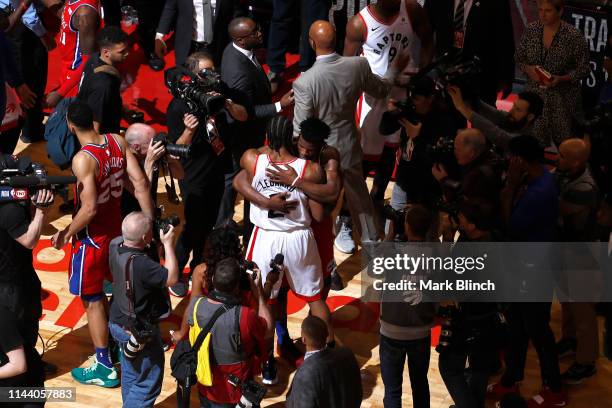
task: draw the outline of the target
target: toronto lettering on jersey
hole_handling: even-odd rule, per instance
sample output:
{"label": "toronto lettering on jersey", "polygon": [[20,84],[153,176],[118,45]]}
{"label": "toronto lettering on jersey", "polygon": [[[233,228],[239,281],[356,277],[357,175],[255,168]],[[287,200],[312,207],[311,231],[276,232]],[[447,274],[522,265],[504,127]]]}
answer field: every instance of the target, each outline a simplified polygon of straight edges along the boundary
{"label": "toronto lettering on jersey", "polygon": [[381,42],[376,43],[378,49],[373,49],[373,52],[379,55],[383,52],[385,48],[392,43],[395,43],[401,45],[401,48],[404,49],[408,46],[410,41],[408,37],[402,33],[391,33],[381,38]]}

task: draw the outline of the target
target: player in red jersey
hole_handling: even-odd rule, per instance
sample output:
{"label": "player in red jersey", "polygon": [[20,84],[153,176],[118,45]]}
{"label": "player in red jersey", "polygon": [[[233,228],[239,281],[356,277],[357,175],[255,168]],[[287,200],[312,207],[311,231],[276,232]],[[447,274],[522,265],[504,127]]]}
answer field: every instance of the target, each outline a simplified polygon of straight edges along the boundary
{"label": "player in red jersey", "polygon": [[103,282],[105,278],[111,280],[108,255],[110,241],[121,233],[121,216],[120,205],[124,184],[128,187],[133,186],[134,194],[143,210],[149,217],[154,218],[153,206],[149,190],[149,184],[135,157],[131,154],[124,139],[117,135],[109,134],[99,135],[93,125],[93,112],[87,104],[76,100],[68,107],[67,116],[69,130],[76,135],[82,147],[72,160],[72,170],[77,179],[75,190],[75,212],[71,224],[65,229],[56,233],[51,240],[55,248],[60,250],[72,238],[72,254],[69,271],[69,289],[72,294],[80,296],[86,311],[90,333],[96,350],[96,358],[93,366],[88,368],[74,368],[71,375],[80,383],[112,387],[119,385],[117,373],[110,359],[108,349],[108,329],[106,297],[103,292]]}
{"label": "player in red jersey", "polygon": [[81,75],[89,54],[95,50],[95,37],[101,23],[99,0],[67,0],[61,13],[61,25],[58,46],[61,56],[61,71],[59,88],[49,93],[46,97],[46,106],[55,107],[63,97],[76,96]]}

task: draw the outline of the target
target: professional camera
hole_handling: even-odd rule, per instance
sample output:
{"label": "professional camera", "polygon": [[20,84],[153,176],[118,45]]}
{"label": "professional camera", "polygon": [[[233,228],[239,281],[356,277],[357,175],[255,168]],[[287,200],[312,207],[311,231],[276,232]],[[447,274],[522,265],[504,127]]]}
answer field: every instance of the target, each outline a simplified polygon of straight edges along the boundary
{"label": "professional camera", "polygon": [[169,232],[170,226],[176,227],[180,224],[180,220],[178,216],[174,214],[164,218],[158,216],[154,221],[154,227],[155,231],[161,230],[165,233]]}
{"label": "professional camera", "polygon": [[220,78],[219,74],[211,70],[202,70],[197,75],[183,67],[175,67],[165,71],[165,82],[174,97],[183,100],[187,105],[191,113],[201,118],[215,114],[224,108],[226,97],[221,95]]}
{"label": "professional camera", "polygon": [[18,158],[12,155],[2,155],[0,158],[0,202],[23,201],[28,200],[35,195],[38,190],[43,189],[49,189],[55,192],[59,192],[67,187],[65,185],[76,183],[76,177],[70,176],[47,176],[46,170],[41,164],[33,162],[27,157]]}
{"label": "professional camera", "polygon": [[157,329],[155,325],[147,320],[136,317],[130,329],[132,334],[123,351],[126,358],[131,359],[135,358],[138,352],[142,350],[148,342],[150,342],[154,334]]}
{"label": "professional camera", "polygon": [[251,286],[249,281],[250,279],[254,281],[257,277],[255,269],[255,263],[247,260],[242,259],[239,260],[240,272],[240,281],[239,285],[240,289],[245,291],[250,290]]}
{"label": "professional camera", "polygon": [[258,408],[267,391],[265,387],[258,383],[252,380],[248,380],[243,383],[237,376],[230,374],[228,377],[228,382],[234,387],[240,387],[242,395],[240,401],[237,403],[236,408]]}
{"label": "professional camera", "polygon": [[442,164],[447,170],[455,166],[456,166],[456,160],[454,152],[454,139],[445,137],[440,137],[435,144],[430,145],[426,146],[426,151],[430,161],[435,164]]}
{"label": "professional camera", "polygon": [[162,143],[166,150],[166,154],[176,156],[182,158],[189,158],[191,155],[191,145],[175,144],[168,143],[167,133],[159,133],[154,136],[153,140],[153,144],[160,142]]}
{"label": "professional camera", "polygon": [[402,118],[407,120],[414,125],[416,125],[422,121],[416,111],[416,107],[410,97],[405,100],[401,101],[396,101],[395,104],[396,110],[389,112],[390,115],[397,119]]}

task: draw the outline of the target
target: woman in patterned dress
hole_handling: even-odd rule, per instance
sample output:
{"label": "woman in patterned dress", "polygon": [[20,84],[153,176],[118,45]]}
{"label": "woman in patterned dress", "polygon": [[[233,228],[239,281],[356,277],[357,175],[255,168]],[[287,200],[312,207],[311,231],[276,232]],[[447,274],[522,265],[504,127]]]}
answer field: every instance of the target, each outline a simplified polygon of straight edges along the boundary
{"label": "woman in patterned dress", "polygon": [[[565,139],[573,136],[571,128],[573,118],[582,116],[581,85],[580,81],[589,74],[589,50],[585,39],[576,28],[561,20],[563,9],[563,0],[538,0],[539,20],[532,23],[526,28],[516,52],[516,59],[521,70],[528,76],[526,90],[537,92],[544,100],[544,111],[534,126],[534,136],[538,138],[543,145],[548,146],[553,142],[558,145]],[[538,65],[553,75],[549,80],[542,79],[537,72]]]}

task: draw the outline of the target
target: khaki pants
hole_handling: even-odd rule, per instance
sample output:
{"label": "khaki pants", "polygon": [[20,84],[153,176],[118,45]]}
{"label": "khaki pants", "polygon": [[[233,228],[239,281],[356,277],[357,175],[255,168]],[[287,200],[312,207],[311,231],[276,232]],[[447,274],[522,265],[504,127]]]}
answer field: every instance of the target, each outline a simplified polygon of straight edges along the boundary
{"label": "khaki pants", "polygon": [[599,353],[598,322],[594,303],[570,302],[572,303],[562,303],[562,334],[563,338],[577,339],[577,347],[576,362],[580,364],[592,364],[597,360]]}

